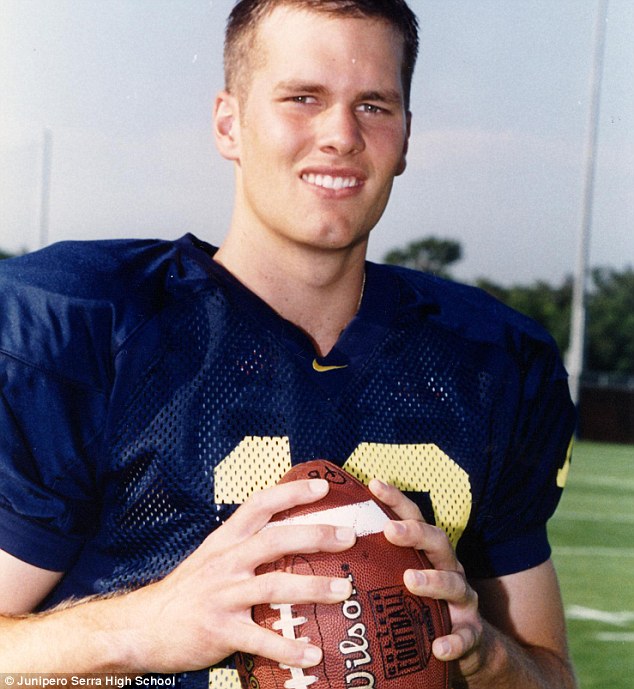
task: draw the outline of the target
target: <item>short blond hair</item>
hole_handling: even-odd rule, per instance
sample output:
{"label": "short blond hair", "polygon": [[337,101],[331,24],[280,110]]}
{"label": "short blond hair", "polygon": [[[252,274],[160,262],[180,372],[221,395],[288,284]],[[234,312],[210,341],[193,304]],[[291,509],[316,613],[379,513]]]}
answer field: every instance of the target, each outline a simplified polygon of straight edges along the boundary
{"label": "short blond hair", "polygon": [[270,15],[276,7],[285,6],[337,16],[383,19],[391,25],[402,35],[404,43],[403,61],[401,75],[406,108],[409,108],[411,85],[419,46],[417,18],[404,0],[240,0],[235,6],[229,17],[226,28],[224,54],[225,89],[239,96],[244,95],[248,90],[250,82],[250,75],[260,63],[260,52],[257,45],[257,31],[262,19]]}

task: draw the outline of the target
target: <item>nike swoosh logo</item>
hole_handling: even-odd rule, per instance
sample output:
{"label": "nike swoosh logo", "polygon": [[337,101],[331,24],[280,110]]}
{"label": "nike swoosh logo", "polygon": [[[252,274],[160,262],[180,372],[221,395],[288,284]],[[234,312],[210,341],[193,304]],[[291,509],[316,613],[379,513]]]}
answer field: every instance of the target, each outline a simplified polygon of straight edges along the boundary
{"label": "nike swoosh logo", "polygon": [[322,365],[318,363],[316,359],[314,359],[312,365],[313,370],[320,373],[336,370],[343,369],[348,367],[348,365]]}

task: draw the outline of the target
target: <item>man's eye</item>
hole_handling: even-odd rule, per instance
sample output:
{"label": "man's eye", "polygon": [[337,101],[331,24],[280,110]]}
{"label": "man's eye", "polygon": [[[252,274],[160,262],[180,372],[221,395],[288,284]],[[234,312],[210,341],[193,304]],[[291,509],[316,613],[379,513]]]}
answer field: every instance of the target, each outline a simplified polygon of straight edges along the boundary
{"label": "man's eye", "polygon": [[359,106],[359,110],[364,113],[371,114],[379,114],[385,112],[384,109],[376,105],[369,103],[364,103]]}
{"label": "man's eye", "polygon": [[303,104],[314,104],[316,101],[315,97],[311,96],[303,95],[298,96],[294,96],[291,98],[292,102]]}

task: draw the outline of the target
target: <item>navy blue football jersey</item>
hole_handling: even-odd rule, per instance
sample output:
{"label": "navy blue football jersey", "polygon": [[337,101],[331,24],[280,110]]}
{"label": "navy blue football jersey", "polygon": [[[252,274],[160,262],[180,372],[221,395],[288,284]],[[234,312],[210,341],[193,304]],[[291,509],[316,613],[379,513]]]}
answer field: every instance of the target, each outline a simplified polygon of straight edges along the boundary
{"label": "navy blue football jersey", "polygon": [[[31,564],[68,573],[41,607],[66,599],[144,585],[166,575],[254,492],[274,483],[295,463],[324,457],[366,482],[374,476],[397,485],[418,503],[426,519],[447,531],[470,577],[498,576],[533,567],[550,557],[545,524],[555,509],[565,478],[574,418],[565,373],[552,340],[539,326],[478,290],[418,272],[367,263],[365,293],[359,311],[329,354],[319,358],[306,334],[281,317],[212,259],[214,249],[189,235],[176,242],[148,241],[67,242],[20,258],[0,262],[0,548]],[[233,675],[218,674],[218,686],[231,685]]]}

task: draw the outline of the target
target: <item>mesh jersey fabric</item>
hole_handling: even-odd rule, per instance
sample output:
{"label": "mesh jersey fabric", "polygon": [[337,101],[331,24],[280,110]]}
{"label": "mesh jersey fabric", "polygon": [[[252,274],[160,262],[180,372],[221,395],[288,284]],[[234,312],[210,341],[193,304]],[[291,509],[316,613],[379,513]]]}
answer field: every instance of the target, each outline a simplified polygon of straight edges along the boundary
{"label": "mesh jersey fabric", "polygon": [[395,483],[419,504],[426,518],[447,530],[470,577],[498,576],[526,569],[545,561],[550,554],[545,526],[559,499],[558,473],[565,463],[575,420],[565,373],[552,340],[539,326],[478,290],[412,271],[367,263],[365,292],[360,310],[326,358],[317,358],[309,340],[211,259],[214,249],[189,234],[177,241],[135,240],[60,243],[40,252],[0,263],[0,547],[36,566],[68,572],[42,608],[65,599],[142,585],[166,575],[254,491],[273,483],[294,463],[319,458],[330,459],[365,481],[375,475]]}

